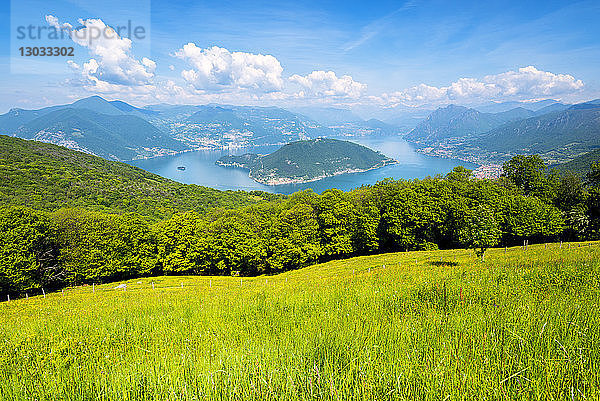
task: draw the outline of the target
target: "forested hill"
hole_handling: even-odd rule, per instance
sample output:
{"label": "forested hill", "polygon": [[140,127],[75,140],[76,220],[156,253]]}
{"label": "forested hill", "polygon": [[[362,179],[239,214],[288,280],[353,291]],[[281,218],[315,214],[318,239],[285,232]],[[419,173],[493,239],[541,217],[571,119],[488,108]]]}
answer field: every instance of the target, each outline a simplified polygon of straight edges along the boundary
{"label": "forested hill", "polygon": [[428,143],[453,137],[461,137],[484,133],[490,130],[508,122],[515,121],[535,116],[535,112],[519,107],[497,113],[483,113],[471,108],[454,105],[450,105],[442,108],[439,108],[433,112],[423,121],[416,126],[405,138],[418,143]]}
{"label": "forested hill", "polygon": [[269,185],[308,182],[340,174],[348,173],[361,172],[396,163],[396,161],[364,146],[352,142],[322,138],[293,142],[285,145],[276,151],[268,155],[247,154],[240,156],[224,156],[215,163],[222,166],[244,168],[250,170],[250,177],[259,182]]}
{"label": "forested hill", "polygon": [[171,216],[175,212],[193,210],[204,211],[214,207],[232,208],[252,204],[274,197],[262,192],[221,191],[201,186],[181,184],[123,163],[110,161],[91,155],[54,145],[4,136],[0,134],[0,204],[26,205],[37,209],[52,210],[64,207],[80,207],[112,213],[127,212],[135,212],[154,220]]}
{"label": "forested hill", "polygon": [[600,149],[587,153],[586,153],[566,163],[556,165],[551,167],[558,169],[558,171],[563,172],[571,171],[579,175],[583,176],[589,172],[592,164],[593,163],[600,161]]}
{"label": "forested hill", "polygon": [[566,149],[579,152],[592,150],[600,147],[600,105],[591,103],[572,106],[570,109],[560,112],[556,112],[526,119],[503,125],[486,133],[476,140],[474,144],[489,151],[507,153],[537,153],[544,154],[550,152],[564,151]]}

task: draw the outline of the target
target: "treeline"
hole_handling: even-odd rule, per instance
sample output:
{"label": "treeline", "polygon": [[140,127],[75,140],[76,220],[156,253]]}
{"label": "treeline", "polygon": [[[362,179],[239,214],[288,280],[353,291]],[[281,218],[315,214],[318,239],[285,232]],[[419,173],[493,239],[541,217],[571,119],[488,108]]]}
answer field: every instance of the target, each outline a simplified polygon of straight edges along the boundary
{"label": "treeline", "polygon": [[476,248],[481,257],[488,246],[521,244],[523,240],[538,241],[600,238],[600,167],[596,164],[585,181],[572,173],[561,176],[548,172],[539,157],[515,157],[504,166],[504,176],[498,180],[473,180],[469,170],[459,167],[443,177],[406,181],[387,180],[348,192],[329,190],[319,195],[307,190],[285,198],[229,210],[216,209],[203,213],[192,211],[178,214],[154,224],[134,213],[109,214],[79,209],[62,209],[52,212],[40,211],[20,206],[4,206],[0,208],[0,292],[14,294],[88,283],[98,283],[147,275],[176,274],[230,274],[251,275],[280,272],[331,259],[382,252],[462,247]]}

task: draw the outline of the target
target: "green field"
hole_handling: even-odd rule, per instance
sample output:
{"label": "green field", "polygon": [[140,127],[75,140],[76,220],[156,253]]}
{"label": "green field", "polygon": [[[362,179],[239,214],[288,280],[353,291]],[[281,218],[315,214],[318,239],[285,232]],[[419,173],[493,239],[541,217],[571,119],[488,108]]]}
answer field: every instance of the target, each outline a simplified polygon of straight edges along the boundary
{"label": "green field", "polygon": [[540,245],[487,251],[485,263],[476,259],[471,251],[461,250],[397,253],[335,261],[274,276],[244,277],[155,277],[127,281],[127,291],[112,289],[119,283],[72,288],[56,293],[5,302],[0,305],[0,400],[212,400],[379,399],[468,400],[523,399],[534,400],[599,399],[600,391],[600,242]]}

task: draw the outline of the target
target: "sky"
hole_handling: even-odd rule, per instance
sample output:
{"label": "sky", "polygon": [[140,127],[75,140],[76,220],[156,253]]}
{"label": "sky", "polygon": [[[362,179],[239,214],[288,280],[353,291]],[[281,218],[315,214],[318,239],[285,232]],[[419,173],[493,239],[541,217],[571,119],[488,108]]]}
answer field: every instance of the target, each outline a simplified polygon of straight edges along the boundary
{"label": "sky", "polygon": [[[0,11],[0,113],[14,107],[33,108],[66,103],[91,95],[127,101],[138,106],[161,103],[184,104],[227,103],[290,107],[314,105],[370,109],[433,108],[452,103],[470,105],[492,102],[554,99],[570,103],[600,98],[600,43],[600,1],[459,2],[437,1],[258,1],[188,1],[172,2],[160,0],[87,2],[78,0],[3,0]],[[30,47],[73,47],[73,56],[29,56],[20,54]]]}

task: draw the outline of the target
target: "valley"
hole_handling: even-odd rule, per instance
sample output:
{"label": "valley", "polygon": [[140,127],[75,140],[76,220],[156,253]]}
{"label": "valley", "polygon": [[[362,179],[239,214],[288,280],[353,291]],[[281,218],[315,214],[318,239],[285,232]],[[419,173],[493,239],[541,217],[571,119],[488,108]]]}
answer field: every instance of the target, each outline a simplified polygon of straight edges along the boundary
{"label": "valley", "polygon": [[455,159],[477,164],[500,164],[518,154],[539,154],[550,164],[564,163],[600,147],[600,100],[571,105],[549,100],[532,104],[518,102],[470,107],[451,105],[438,108],[411,127],[394,123],[415,114],[413,110],[404,117],[388,117],[388,123],[374,118],[362,119],[348,110],[332,108],[301,108],[291,111],[276,107],[263,107],[210,104],[197,106],[161,104],[140,108],[121,101],[108,101],[95,95],[66,105],[53,106],[36,110],[13,109],[0,117],[0,132],[12,136],[52,143],[113,160],[128,161],[173,155],[191,151],[232,150],[265,146],[282,146],[288,143],[322,137],[361,141],[379,138],[401,138],[413,144],[419,152],[430,156]]}

